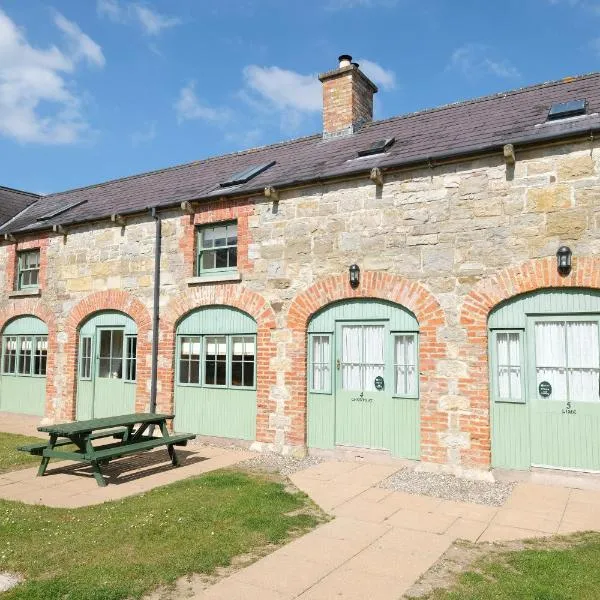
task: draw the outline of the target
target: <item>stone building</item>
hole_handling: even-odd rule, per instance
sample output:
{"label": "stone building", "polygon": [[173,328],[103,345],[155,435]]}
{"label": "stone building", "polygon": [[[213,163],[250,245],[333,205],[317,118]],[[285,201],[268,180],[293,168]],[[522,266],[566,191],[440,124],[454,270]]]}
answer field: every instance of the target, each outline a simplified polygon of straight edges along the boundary
{"label": "stone building", "polygon": [[378,88],[344,55],[338,68],[322,75],[324,132],[312,136],[42,197],[0,188],[0,330],[2,337],[0,410],[34,414],[51,422],[151,410],[175,413],[174,429],[206,436],[244,440],[255,448],[282,452],[359,451],[419,461],[422,466],[474,477],[490,470],[543,467],[600,471],[600,210],[599,189],[600,74],[584,75],[380,121],[372,121],[373,95]]}

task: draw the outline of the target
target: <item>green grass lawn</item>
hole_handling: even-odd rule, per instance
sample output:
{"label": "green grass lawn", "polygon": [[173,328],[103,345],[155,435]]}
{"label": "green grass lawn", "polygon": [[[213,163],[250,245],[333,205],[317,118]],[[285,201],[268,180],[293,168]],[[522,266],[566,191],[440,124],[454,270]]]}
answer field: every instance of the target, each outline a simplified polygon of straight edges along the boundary
{"label": "green grass lawn", "polygon": [[459,575],[457,582],[449,590],[437,590],[426,597],[431,600],[594,600],[600,598],[600,533],[586,533],[528,543],[525,550],[502,552],[493,552],[471,564],[469,570]]}
{"label": "green grass lawn", "polygon": [[0,500],[0,569],[24,574],[26,581],[2,596],[3,600],[109,600],[139,598],[160,584],[168,584],[188,573],[211,574],[218,566],[228,566],[234,557],[255,551],[269,544],[279,544],[294,535],[312,529],[322,518],[305,494],[288,492],[282,484],[268,479],[264,476],[224,470],[186,480],[116,502],[79,509],[56,509]]}
{"label": "green grass lawn", "polygon": [[27,444],[44,441],[44,439],[0,432],[0,474],[10,471],[39,465],[40,461],[40,457],[32,456],[26,453],[17,451],[16,447]]}

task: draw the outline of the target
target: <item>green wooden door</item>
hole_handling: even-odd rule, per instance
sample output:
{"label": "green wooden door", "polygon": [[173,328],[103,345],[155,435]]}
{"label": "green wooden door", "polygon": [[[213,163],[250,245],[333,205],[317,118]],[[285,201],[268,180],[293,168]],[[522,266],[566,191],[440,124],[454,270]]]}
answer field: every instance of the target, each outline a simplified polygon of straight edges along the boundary
{"label": "green wooden door", "polygon": [[491,423],[492,429],[492,467],[528,470],[531,466],[592,471],[600,471],[600,291],[564,288],[538,291],[520,296],[502,304],[491,313],[489,319]]}
{"label": "green wooden door", "polygon": [[337,345],[336,372],[336,393],[335,408],[336,428],[335,437],[337,445],[369,448],[374,449],[386,449],[389,443],[391,422],[390,418],[391,398],[385,390],[385,382],[388,378],[387,344],[388,332],[385,323],[338,323],[336,334]]}
{"label": "green wooden door", "polygon": [[414,315],[402,307],[385,301],[357,299],[332,304],[313,317],[308,328],[308,405],[307,444],[313,448],[357,447],[389,451],[392,455],[405,458],[418,459],[420,450],[420,418],[418,384],[418,324]]}
{"label": "green wooden door", "polygon": [[46,389],[46,376],[48,345],[48,332],[46,324],[38,318],[31,316],[24,316],[13,320],[6,325],[2,333],[2,355],[0,375],[0,411],[19,413],[39,416],[43,416],[45,411]]}
{"label": "green wooden door", "polygon": [[531,461],[533,466],[551,467],[600,471],[600,343],[598,316],[568,317],[531,317],[527,336],[532,340],[534,364],[532,368],[529,381],[531,448]]}
{"label": "green wooden door", "polygon": [[248,315],[236,309],[224,306],[212,306],[198,309],[185,316],[178,326],[176,340],[175,391],[175,409],[174,430],[203,435],[248,440],[254,440],[256,436],[256,415],[257,411],[256,380],[257,351],[256,344],[256,322]]}
{"label": "green wooden door", "polygon": [[80,333],[79,351],[77,408],[77,419],[81,420],[135,413],[135,402],[137,371],[137,330],[134,322],[128,316],[115,312],[106,312],[95,316],[83,326]]}

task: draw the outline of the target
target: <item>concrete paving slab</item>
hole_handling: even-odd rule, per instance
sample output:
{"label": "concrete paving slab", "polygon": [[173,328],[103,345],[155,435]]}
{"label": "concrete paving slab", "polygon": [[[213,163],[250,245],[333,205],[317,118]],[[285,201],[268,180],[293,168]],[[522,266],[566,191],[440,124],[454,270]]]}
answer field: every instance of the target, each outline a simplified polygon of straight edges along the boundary
{"label": "concrete paving slab", "polygon": [[291,600],[295,596],[288,594],[283,594],[269,589],[240,582],[228,578],[196,596],[200,600]]}
{"label": "concrete paving slab", "polygon": [[498,511],[498,507],[495,507],[472,503],[444,500],[436,507],[435,511],[451,516],[462,517],[474,521],[480,521],[485,523],[489,523]]}
{"label": "concrete paving slab", "polygon": [[559,513],[556,517],[551,519],[528,511],[511,508],[501,508],[496,514],[491,522],[492,525],[505,526],[521,529],[529,529],[541,531],[547,533],[555,533],[558,529],[563,513]]}
{"label": "concrete paving slab", "polygon": [[461,539],[476,543],[488,526],[488,523],[469,519],[462,517],[458,517],[456,521],[450,526],[446,532],[446,535],[454,539]]}
{"label": "concrete paving slab", "polygon": [[569,503],[574,502],[585,504],[590,504],[596,507],[600,507],[600,492],[576,489],[572,489],[569,499]]}
{"label": "concrete paving slab", "polygon": [[338,461],[326,461],[314,466],[307,468],[294,476],[307,479],[316,479],[322,481],[328,481],[341,475],[355,470],[364,465],[357,463]]}
{"label": "concrete paving slab", "polygon": [[439,507],[443,500],[428,496],[414,494],[410,494],[403,492],[392,492],[392,493],[379,502],[386,506],[414,510],[420,512],[433,512]]}
{"label": "concrete paving slab", "polygon": [[537,538],[542,537],[546,537],[551,534],[539,531],[496,525],[490,525],[479,538],[478,542],[488,542],[505,541]]}
{"label": "concrete paving slab", "polygon": [[379,523],[383,521],[401,509],[393,506],[389,506],[381,503],[365,500],[358,496],[334,508],[333,513],[337,516],[342,516],[368,522]]}
{"label": "concrete paving slab", "polygon": [[0,411],[0,430],[4,432],[35,437],[42,437],[47,438],[48,434],[37,431],[37,427],[41,424],[42,417],[23,414],[4,412]]}
{"label": "concrete paving slab", "polygon": [[379,524],[360,521],[344,517],[336,517],[334,520],[320,527],[313,532],[313,535],[327,537],[340,540],[357,541],[367,540],[372,542],[391,530],[391,526],[384,523]]}
{"label": "concrete paving slab", "polygon": [[409,509],[401,509],[390,517],[387,521],[391,526],[420,531],[440,534],[445,532],[457,518],[457,517],[436,512],[431,513],[414,511]]}

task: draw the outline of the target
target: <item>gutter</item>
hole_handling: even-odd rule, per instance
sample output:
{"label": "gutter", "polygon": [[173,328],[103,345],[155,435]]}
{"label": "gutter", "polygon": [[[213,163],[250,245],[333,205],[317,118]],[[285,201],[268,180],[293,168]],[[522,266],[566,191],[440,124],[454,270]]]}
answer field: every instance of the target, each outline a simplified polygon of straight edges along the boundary
{"label": "gutter", "polygon": [[[503,152],[504,144],[511,144],[516,148],[525,149],[531,146],[541,145],[582,138],[593,139],[595,133],[600,132],[600,123],[585,130],[568,130],[560,133],[550,132],[544,135],[527,135],[492,144],[487,144],[463,148],[453,151],[424,155],[406,160],[401,160],[381,165],[370,165],[364,169],[331,171],[325,175],[302,179],[291,179],[269,184],[279,190],[306,186],[317,183],[323,183],[335,180],[357,178],[368,175],[373,166],[378,166],[382,172],[411,169],[421,166],[435,167],[445,163]],[[255,195],[264,193],[264,184],[258,187],[245,189],[238,192],[220,193],[213,192],[192,198],[185,197],[147,209],[153,211],[153,218],[157,219],[158,210],[166,210],[180,207],[182,202],[197,202],[213,200],[217,198],[236,198]],[[105,220],[108,216],[62,223],[63,227]],[[6,233],[27,235],[51,229],[51,226],[37,229],[28,229]],[[123,217],[143,214],[144,210],[137,209],[120,213]]]}

